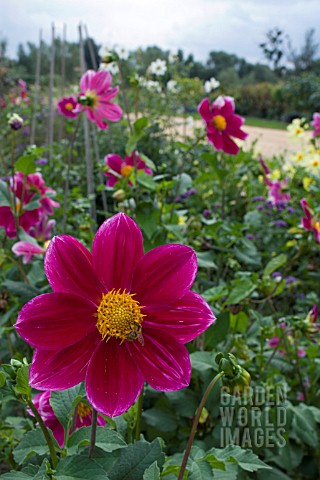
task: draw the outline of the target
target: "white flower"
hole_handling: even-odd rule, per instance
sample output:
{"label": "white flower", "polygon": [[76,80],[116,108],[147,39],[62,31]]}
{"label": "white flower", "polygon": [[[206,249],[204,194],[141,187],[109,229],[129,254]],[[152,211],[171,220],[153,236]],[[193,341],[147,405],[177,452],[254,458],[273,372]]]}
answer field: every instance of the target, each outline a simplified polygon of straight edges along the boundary
{"label": "white flower", "polygon": [[148,68],[148,71],[152,74],[156,75],[157,76],[162,76],[166,73],[167,69],[166,63],[164,60],[158,59],[154,61],[153,61]]}
{"label": "white flower", "polygon": [[289,138],[290,137],[297,140],[303,138],[305,135],[305,129],[307,128],[306,119],[304,118],[296,118],[294,119],[293,119],[292,123],[287,126],[287,130],[289,134]]}
{"label": "white flower", "polygon": [[160,93],[161,93],[161,86],[159,82],[158,81],[148,80],[147,79],[145,86],[149,91],[154,91]]}
{"label": "white flower", "polygon": [[102,62],[99,66],[99,70],[104,70],[109,72],[113,75],[115,75],[119,73],[119,68],[116,62],[107,63]]}
{"label": "white flower", "polygon": [[169,63],[172,64],[179,60],[178,54],[178,51],[176,50],[172,50],[169,52],[168,59]]}
{"label": "white flower", "polygon": [[167,90],[173,93],[177,93],[179,89],[178,90],[178,85],[177,81],[173,80],[169,80],[167,83]]}
{"label": "white flower", "polygon": [[127,60],[129,56],[129,52],[125,48],[118,45],[117,44],[114,48],[114,50],[117,54],[120,60]]}
{"label": "white flower", "polygon": [[210,80],[206,81],[204,85],[204,88],[206,93],[210,93],[212,91],[216,89],[220,86],[220,82],[213,77],[211,77]]}

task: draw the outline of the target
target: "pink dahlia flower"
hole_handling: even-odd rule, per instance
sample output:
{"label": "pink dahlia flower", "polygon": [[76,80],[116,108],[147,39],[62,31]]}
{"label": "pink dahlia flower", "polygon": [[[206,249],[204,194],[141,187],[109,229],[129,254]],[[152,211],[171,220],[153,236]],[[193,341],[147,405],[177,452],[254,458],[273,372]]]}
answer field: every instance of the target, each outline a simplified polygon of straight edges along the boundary
{"label": "pink dahlia flower", "polygon": [[275,336],[273,337],[268,340],[268,344],[269,348],[275,348],[279,345],[280,341],[280,338],[277,336]]}
{"label": "pink dahlia flower", "polygon": [[58,112],[68,118],[75,118],[79,115],[80,111],[79,109],[80,105],[78,104],[77,99],[73,96],[69,96],[71,97],[63,97],[57,104]]}
{"label": "pink dahlia flower", "polygon": [[209,98],[204,98],[198,107],[198,110],[206,125],[207,129],[207,137],[217,150],[222,150],[226,153],[236,155],[240,149],[232,138],[237,138],[243,140],[249,135],[239,128],[244,124],[244,119],[240,116],[234,113],[235,107],[233,98],[228,96],[224,97],[220,96],[210,105]]}
{"label": "pink dahlia flower", "polygon": [[109,101],[117,95],[118,91],[118,87],[111,87],[112,75],[106,71],[100,71],[96,72],[92,70],[88,70],[82,77],[80,81],[80,86],[81,92],[78,97],[78,103],[80,103],[87,116],[90,121],[96,123],[100,129],[107,129],[108,125],[105,121],[105,119],[115,122],[121,118],[122,114],[122,109],[117,105]]}
{"label": "pink dahlia flower", "polygon": [[313,216],[311,212],[311,210],[307,201],[304,197],[303,199],[301,199],[300,203],[305,214],[305,216],[301,220],[302,227],[306,230],[315,232],[314,233],[315,239],[317,243],[320,243],[320,222],[317,217]]}
{"label": "pink dahlia flower", "polygon": [[45,253],[45,249],[36,244],[26,241],[18,241],[20,242],[15,243],[12,248],[12,252],[17,256],[22,256],[22,263],[25,264],[29,263],[35,255],[43,254]]}
{"label": "pink dahlia flower", "polygon": [[[33,402],[46,426],[51,430],[60,447],[63,448],[64,444],[64,429],[63,427],[55,415],[50,403],[50,391],[46,391],[37,394],[33,399]],[[77,415],[75,429],[76,430],[84,426],[90,426],[92,422],[92,410],[81,401],[78,405]],[[97,421],[98,426],[105,426],[105,420],[98,414]],[[33,416],[32,410],[29,410],[29,414]]]}
{"label": "pink dahlia flower", "polygon": [[315,137],[320,135],[320,114],[319,112],[315,112],[313,115],[313,120],[311,123],[312,127],[313,125],[313,130],[312,135]]}
{"label": "pink dahlia flower", "polygon": [[[30,174],[26,176],[21,172],[17,172],[14,176],[14,181],[10,180],[10,186],[11,192],[16,196],[16,208],[19,215],[18,223],[28,234],[34,226],[36,226],[41,219],[48,214],[53,214],[53,208],[59,207],[59,203],[53,200],[51,196],[55,194],[54,190],[46,186],[41,174],[40,173]],[[5,227],[6,235],[10,238],[16,237],[16,229],[13,210],[13,206],[0,206],[0,227]],[[40,206],[29,210],[30,204],[36,197],[39,202]]]}
{"label": "pink dahlia flower", "polygon": [[67,235],[55,236],[50,243],[45,256],[45,271],[53,292],[36,297],[23,307],[18,317],[16,328],[19,333],[35,350],[29,378],[30,386],[39,389],[57,390],[69,388],[85,380],[88,401],[98,411],[110,416],[117,416],[126,411],[136,400],[146,380],[154,389],[166,391],[178,390],[187,386],[190,380],[191,368],[189,354],[184,344],[192,340],[212,324],[215,318],[208,305],[200,295],[190,291],[197,272],[197,261],[195,252],[185,245],[169,244],[157,247],[144,254],[142,234],[136,223],[122,212],[102,223],[93,241],[92,254],[76,238]]}
{"label": "pink dahlia flower", "polygon": [[[152,170],[146,166],[146,163],[139,157],[137,153],[133,152],[130,156],[126,155],[124,160],[118,155],[113,153],[106,156],[105,161],[108,168],[113,171],[106,171],[104,174],[108,177],[107,182],[107,186],[112,187],[122,178],[126,178],[130,175],[133,168],[136,167],[137,170],[143,170],[147,175],[152,175]],[[131,181],[129,181],[129,185],[133,185]],[[113,174],[114,171],[118,175]]]}

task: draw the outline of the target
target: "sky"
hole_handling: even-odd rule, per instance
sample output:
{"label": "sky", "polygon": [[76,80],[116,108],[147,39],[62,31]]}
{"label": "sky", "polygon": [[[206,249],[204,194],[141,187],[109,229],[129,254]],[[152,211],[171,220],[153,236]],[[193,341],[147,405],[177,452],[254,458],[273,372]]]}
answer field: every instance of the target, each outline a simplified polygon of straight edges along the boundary
{"label": "sky", "polygon": [[54,22],[56,34],[62,38],[63,24],[67,26],[67,41],[78,41],[78,24],[86,24],[90,36],[100,45],[118,45],[130,49],[156,45],[166,50],[175,50],[180,48],[187,54],[192,53],[196,60],[206,61],[209,52],[221,50],[232,53],[251,62],[265,62],[259,43],[265,41],[267,31],[276,26],[283,30],[290,37],[292,45],[299,50],[304,42],[305,32],[311,28],[315,28],[315,40],[320,43],[320,0],[155,0],[46,0],[0,0],[0,38],[5,38],[8,43],[8,53],[10,57],[15,58],[19,42],[24,44],[28,41],[38,44],[40,28],[44,39],[49,43],[51,36],[51,26]]}

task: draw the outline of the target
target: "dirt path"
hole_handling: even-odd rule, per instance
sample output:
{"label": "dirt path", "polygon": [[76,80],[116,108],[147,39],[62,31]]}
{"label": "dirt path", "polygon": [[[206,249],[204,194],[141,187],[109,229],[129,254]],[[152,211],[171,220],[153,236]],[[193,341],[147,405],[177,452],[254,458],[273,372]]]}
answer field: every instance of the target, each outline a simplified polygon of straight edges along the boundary
{"label": "dirt path", "polygon": [[[298,152],[300,148],[300,144],[293,139],[290,139],[287,130],[280,130],[265,128],[244,126],[243,129],[250,134],[244,144],[244,150],[248,150],[254,141],[257,141],[256,146],[257,151],[267,158],[271,158],[275,155],[290,155]],[[312,134],[306,133],[306,137]]]}

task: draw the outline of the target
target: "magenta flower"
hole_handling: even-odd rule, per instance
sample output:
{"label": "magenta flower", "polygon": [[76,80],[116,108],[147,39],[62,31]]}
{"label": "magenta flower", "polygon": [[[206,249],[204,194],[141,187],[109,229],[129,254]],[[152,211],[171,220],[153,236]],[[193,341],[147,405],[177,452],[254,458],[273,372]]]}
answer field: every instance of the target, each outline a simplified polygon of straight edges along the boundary
{"label": "magenta flower", "polygon": [[136,223],[122,212],[103,222],[96,235],[93,243],[92,254],[74,237],[66,235],[54,237],[50,243],[45,258],[45,271],[53,292],[36,297],[24,306],[18,317],[16,328],[20,335],[36,349],[30,371],[29,383],[33,388],[56,390],[72,387],[85,379],[87,397],[91,405],[97,410],[109,416],[119,416],[134,403],[141,391],[145,381],[157,390],[170,391],[186,387],[190,382],[191,367],[188,351],[184,344],[192,340],[212,324],[215,318],[210,308],[200,295],[190,291],[197,272],[197,262],[195,252],[185,245],[169,244],[157,247],[144,254],[142,234]]}
{"label": "magenta flower", "polygon": [[277,336],[275,336],[273,337],[268,340],[268,344],[269,348],[274,348],[278,346],[280,342],[280,338]]}
{"label": "magenta flower", "polygon": [[[108,177],[107,182],[107,186],[112,187],[122,178],[127,178],[131,173],[134,167],[138,170],[143,170],[146,174],[151,175],[153,174],[151,169],[147,167],[145,162],[140,158],[136,152],[132,152],[130,156],[126,155],[124,160],[118,155],[113,153],[106,156],[105,161],[107,166],[111,171],[107,170],[104,174]],[[129,179],[129,185],[132,185],[132,183]],[[113,174],[114,171],[118,175]]]}
{"label": "magenta flower", "polygon": [[63,97],[57,104],[58,112],[68,118],[75,118],[79,115],[80,111],[79,106],[80,108],[80,106],[77,101],[76,97],[72,96],[68,97]]}
{"label": "magenta flower", "polygon": [[313,120],[311,123],[312,127],[313,125],[313,130],[312,135],[315,137],[320,135],[320,114],[319,112],[315,112],[313,115]]}
{"label": "magenta flower", "polygon": [[36,244],[26,241],[19,241],[14,244],[12,248],[12,252],[17,256],[22,256],[22,263],[25,264],[29,263],[35,255],[43,254],[45,253],[45,249]]}
{"label": "magenta flower", "polygon": [[198,110],[206,125],[207,131],[207,137],[217,150],[222,150],[226,153],[236,155],[240,149],[234,141],[233,138],[237,138],[243,140],[249,135],[239,128],[244,124],[244,119],[240,116],[234,113],[235,107],[233,98],[228,96],[224,97],[220,96],[210,105],[209,98],[204,98],[198,107]]}
{"label": "magenta flower", "polygon": [[[46,391],[37,394],[33,399],[33,403],[37,409],[44,423],[52,432],[61,449],[64,447],[64,429],[63,427],[55,415],[50,403],[50,391]],[[90,426],[92,421],[92,409],[82,402],[81,401],[78,405],[75,429],[76,430],[84,426]],[[98,414],[97,421],[97,426],[105,426],[105,420]],[[28,410],[29,414],[33,416],[32,410]]]}
{"label": "magenta flower", "polygon": [[[44,216],[53,214],[53,208],[59,207],[59,203],[53,200],[51,196],[55,194],[54,190],[46,186],[41,174],[40,173],[30,174],[26,176],[20,172],[16,172],[14,176],[14,182],[10,177],[10,191],[15,195],[16,210],[19,215],[18,220],[19,226],[23,228],[27,233],[31,233],[32,228],[38,224]],[[0,227],[5,228],[6,234],[10,239],[16,237],[16,229],[14,215],[14,206],[5,205],[0,207]],[[30,204],[35,198],[38,199],[40,205],[32,209]]]}
{"label": "magenta flower", "polygon": [[290,201],[290,194],[286,191],[288,187],[288,180],[287,178],[281,181],[279,180],[270,180],[269,176],[271,172],[261,156],[259,160],[264,172],[264,181],[268,187],[268,199],[272,205],[284,205]]}
{"label": "magenta flower", "polygon": [[302,217],[301,222],[303,228],[308,231],[313,231],[314,233],[315,239],[317,243],[320,243],[320,222],[317,217],[313,216],[311,210],[307,201],[305,198],[302,198],[300,202],[300,203],[305,214],[305,217]]}
{"label": "magenta flower", "polygon": [[122,114],[122,109],[117,105],[109,101],[116,96],[118,92],[118,87],[110,87],[112,80],[112,75],[107,71],[100,71],[96,72],[92,70],[88,70],[82,77],[80,81],[80,86],[81,92],[78,97],[78,103],[82,104],[82,109],[86,112],[88,119],[92,122],[96,123],[100,129],[107,129],[108,125],[105,121],[105,119],[115,122],[121,118]]}

